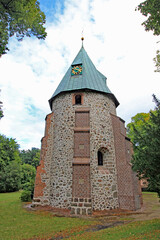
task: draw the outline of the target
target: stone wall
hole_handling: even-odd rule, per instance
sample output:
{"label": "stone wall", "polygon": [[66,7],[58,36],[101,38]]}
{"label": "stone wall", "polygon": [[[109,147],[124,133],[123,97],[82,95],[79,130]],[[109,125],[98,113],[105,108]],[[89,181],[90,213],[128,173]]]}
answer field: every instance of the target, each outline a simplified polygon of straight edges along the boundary
{"label": "stone wall", "polygon": [[[90,178],[92,205],[93,209],[100,209],[98,210],[118,208],[117,185],[117,181],[115,159],[114,142],[112,126],[110,113],[116,114],[115,104],[109,96],[105,94],[93,92],[84,92],[83,97],[83,105],[73,105],[73,94],[69,93],[62,94],[56,97],[56,98],[53,102],[52,109],[54,113],[55,124],[54,137],[54,141],[53,164],[51,172],[52,180],[51,187],[52,185],[52,195],[51,202],[52,206],[68,208],[72,201],[72,173],[73,169],[72,165],[74,157],[74,147],[79,148],[74,144],[75,116],[76,109],[88,110],[90,114],[90,155],[90,161],[89,159],[90,167]],[[105,150],[104,166],[98,167],[97,153],[100,148],[104,148]],[[87,115],[85,115],[83,121],[88,121]],[[83,145],[82,141],[76,144]],[[75,156],[78,157],[78,149]],[[84,181],[82,175],[80,180]],[[86,158],[83,159],[88,162]],[[78,122],[79,120],[77,115]]]}
{"label": "stone wall", "polygon": [[[42,141],[41,160],[40,166],[37,169],[37,173],[34,198],[34,202],[42,205],[49,204],[53,207],[58,208],[71,209],[73,214],[91,214],[91,210],[106,210],[118,208],[135,209],[135,205],[139,207],[139,201],[137,193],[138,190],[135,190],[136,180],[131,170],[130,161],[131,152],[128,151],[128,141],[125,135],[124,122],[116,117],[116,108],[112,98],[108,95],[102,93],[87,91],[84,92],[62,93],[55,98],[52,103],[52,109],[53,113],[47,116],[45,136]],[[81,94],[82,98],[82,105],[75,105],[75,99],[76,94]],[[98,150],[103,154],[103,166],[98,165]]]}
{"label": "stone wall", "polygon": [[74,111],[72,108],[72,103],[71,94],[63,94],[56,97],[57,98],[53,101],[52,110],[54,113],[55,126],[53,130],[54,137],[52,140],[53,147],[54,149],[52,157],[51,174],[51,206],[58,208],[70,208],[71,204],[72,196],[72,173],[73,151],[73,138],[74,120],[75,122],[74,115]]}
{"label": "stone wall", "polygon": [[[93,210],[101,210],[118,208],[119,206],[118,202],[117,189],[117,177],[115,157],[114,140],[111,118],[111,113],[116,115],[116,108],[114,103],[108,96],[101,94],[96,94],[96,97],[94,94],[89,97],[88,102],[89,100],[91,105],[90,118],[90,127],[91,131],[90,135],[91,135],[90,141],[91,147],[90,155],[91,161],[90,159],[91,167],[91,177],[92,199],[92,206]],[[99,149],[103,154],[103,166],[98,166],[98,162],[97,153]]]}

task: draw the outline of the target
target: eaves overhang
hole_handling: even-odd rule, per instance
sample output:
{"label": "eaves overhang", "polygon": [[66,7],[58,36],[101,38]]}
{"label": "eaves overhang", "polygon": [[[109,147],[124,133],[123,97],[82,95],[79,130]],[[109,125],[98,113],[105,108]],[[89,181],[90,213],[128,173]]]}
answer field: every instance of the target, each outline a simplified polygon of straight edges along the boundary
{"label": "eaves overhang", "polygon": [[61,95],[62,94],[71,92],[72,93],[83,91],[87,91],[98,92],[106,95],[110,97],[112,97],[110,98],[114,101],[116,108],[118,107],[120,103],[119,102],[115,96],[113,96],[115,95],[111,93],[107,93],[102,91],[98,91],[94,89],[90,89],[89,87],[89,89],[85,88],[84,89],[80,88],[82,89],[77,89],[64,91],[60,92],[56,95],[51,97],[48,101],[50,106],[51,111],[52,109],[52,103],[56,98],[57,97]]}

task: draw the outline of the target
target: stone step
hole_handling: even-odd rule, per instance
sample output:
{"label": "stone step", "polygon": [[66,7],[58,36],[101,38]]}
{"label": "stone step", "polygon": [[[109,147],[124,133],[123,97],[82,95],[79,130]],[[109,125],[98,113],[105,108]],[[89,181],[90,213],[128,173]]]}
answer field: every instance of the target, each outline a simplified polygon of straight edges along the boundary
{"label": "stone step", "polygon": [[84,202],[87,203],[91,203],[91,198],[80,198],[74,197],[73,199],[72,197],[72,202],[76,203],[77,202],[82,202],[80,203]]}
{"label": "stone step", "polygon": [[91,207],[89,208],[81,207],[83,208],[79,207],[71,207],[71,214],[76,215],[91,215],[92,213],[92,208]]}
{"label": "stone step", "polygon": [[92,203],[80,202],[72,202],[71,205],[71,207],[81,207],[84,208],[82,207],[91,208],[92,207]]}

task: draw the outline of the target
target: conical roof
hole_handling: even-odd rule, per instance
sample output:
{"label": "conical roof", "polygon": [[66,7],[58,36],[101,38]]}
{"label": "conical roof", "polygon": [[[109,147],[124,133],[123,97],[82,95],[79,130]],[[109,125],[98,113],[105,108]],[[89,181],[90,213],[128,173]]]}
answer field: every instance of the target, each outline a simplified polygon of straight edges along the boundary
{"label": "conical roof", "polygon": [[[111,92],[106,83],[106,79],[107,79],[103,74],[98,71],[92,62],[87,53],[82,44],[82,46],[79,52],[74,60],[66,73],[58,86],[56,90],[49,101],[51,107],[52,102],[56,96],[63,92],[69,92],[79,90],[91,90],[100,92],[108,94],[112,97],[114,101],[116,106],[120,105],[116,98]],[[82,73],[78,75],[73,75],[71,74],[72,70],[73,67],[78,65],[82,67]]]}

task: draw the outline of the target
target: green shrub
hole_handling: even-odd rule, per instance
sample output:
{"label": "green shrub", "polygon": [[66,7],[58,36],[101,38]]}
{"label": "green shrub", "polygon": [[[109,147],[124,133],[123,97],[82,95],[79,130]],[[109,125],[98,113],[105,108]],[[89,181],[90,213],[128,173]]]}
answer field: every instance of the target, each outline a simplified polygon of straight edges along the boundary
{"label": "green shrub", "polygon": [[34,189],[34,179],[31,179],[30,182],[25,183],[23,186],[23,190],[28,191],[32,192],[31,193],[31,199],[33,199]]}
{"label": "green shrub", "polygon": [[30,202],[31,200],[31,191],[26,190],[22,190],[24,191],[22,192],[20,197],[22,202]]}

